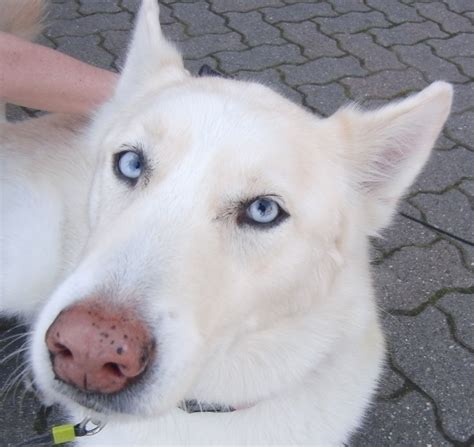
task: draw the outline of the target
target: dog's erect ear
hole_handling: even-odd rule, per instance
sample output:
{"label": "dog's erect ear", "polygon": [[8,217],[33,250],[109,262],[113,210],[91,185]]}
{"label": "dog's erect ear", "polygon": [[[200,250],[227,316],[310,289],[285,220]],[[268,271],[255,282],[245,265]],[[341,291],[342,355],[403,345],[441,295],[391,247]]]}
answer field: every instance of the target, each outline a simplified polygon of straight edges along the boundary
{"label": "dog's erect ear", "polygon": [[347,157],[356,183],[366,198],[369,234],[375,234],[389,223],[399,199],[414,180],[427,160],[431,150],[448,116],[452,100],[452,87],[444,82],[436,82],[421,92],[397,103],[392,104],[375,111],[362,112],[354,108],[343,109],[332,117],[337,120],[346,141]]}
{"label": "dog's erect ear", "polygon": [[117,86],[115,95],[119,98],[127,98],[141,86],[145,83],[155,80],[159,74],[168,70],[167,77],[181,77],[186,73],[183,64],[182,58],[178,51],[167,41],[162,32],[159,20],[159,8],[157,0],[143,0],[137,16],[133,37],[128,52],[125,64]]}

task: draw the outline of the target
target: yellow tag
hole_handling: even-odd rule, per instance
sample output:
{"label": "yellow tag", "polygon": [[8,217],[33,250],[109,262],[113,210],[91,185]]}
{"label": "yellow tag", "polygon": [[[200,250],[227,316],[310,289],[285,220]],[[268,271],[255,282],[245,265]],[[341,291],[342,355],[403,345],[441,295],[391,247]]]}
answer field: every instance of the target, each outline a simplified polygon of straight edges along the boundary
{"label": "yellow tag", "polygon": [[64,425],[56,426],[52,428],[52,432],[53,440],[55,445],[73,441],[76,438],[75,434],[74,425],[70,424],[66,424]]}

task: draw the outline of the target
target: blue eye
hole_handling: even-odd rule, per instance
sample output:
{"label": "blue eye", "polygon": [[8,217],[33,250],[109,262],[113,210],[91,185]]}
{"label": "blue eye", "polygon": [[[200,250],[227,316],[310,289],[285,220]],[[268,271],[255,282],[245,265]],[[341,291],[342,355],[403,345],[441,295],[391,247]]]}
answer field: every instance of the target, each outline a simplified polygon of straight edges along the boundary
{"label": "blue eye", "polygon": [[247,216],[252,220],[257,223],[265,224],[269,223],[273,221],[278,217],[279,213],[279,206],[275,201],[264,198],[260,198],[252,202],[248,207],[246,211]]}
{"label": "blue eye", "polygon": [[144,165],[143,161],[143,157],[141,154],[134,151],[124,151],[116,155],[115,164],[116,172],[124,178],[134,182],[140,177],[143,172]]}
{"label": "blue eye", "polygon": [[259,197],[250,202],[248,202],[237,220],[239,224],[245,224],[257,227],[270,227],[278,224],[286,218],[289,217],[288,213],[284,211],[276,201],[267,197]]}

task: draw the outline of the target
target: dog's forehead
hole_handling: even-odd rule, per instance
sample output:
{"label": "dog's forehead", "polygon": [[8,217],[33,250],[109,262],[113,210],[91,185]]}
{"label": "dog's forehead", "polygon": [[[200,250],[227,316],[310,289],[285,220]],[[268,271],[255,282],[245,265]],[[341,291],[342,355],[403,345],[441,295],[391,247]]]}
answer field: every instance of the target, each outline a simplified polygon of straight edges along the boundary
{"label": "dog's forehead", "polygon": [[[187,82],[144,95],[141,100],[130,109],[130,116],[123,118],[118,127],[118,138],[114,138],[114,148],[118,144],[139,145],[159,169],[155,172],[167,174],[178,169],[200,179],[206,178],[206,184],[212,183],[212,179],[227,179],[221,189],[235,189],[235,193],[253,190],[257,193],[264,191],[294,190],[298,185],[305,184],[317,177],[316,171],[309,171],[315,151],[316,138],[321,121],[265,86],[253,83],[214,78],[209,79],[195,78]],[[318,170],[324,162],[323,156],[318,164]]]}
{"label": "dog's forehead", "polygon": [[172,151],[198,152],[202,155],[212,152],[226,152],[228,156],[236,155],[243,160],[242,153],[249,152],[254,160],[268,151],[274,154],[278,151],[297,144],[301,134],[307,134],[316,118],[263,85],[223,79],[198,79],[165,89],[149,97],[136,120],[144,139],[150,143],[150,151],[155,147],[159,151],[165,149],[168,143]]}

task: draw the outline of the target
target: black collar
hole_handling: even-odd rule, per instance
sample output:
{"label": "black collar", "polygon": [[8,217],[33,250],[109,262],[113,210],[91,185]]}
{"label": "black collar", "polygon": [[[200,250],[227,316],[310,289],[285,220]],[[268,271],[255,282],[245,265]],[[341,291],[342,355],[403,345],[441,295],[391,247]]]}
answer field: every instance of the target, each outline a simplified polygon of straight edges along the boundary
{"label": "black collar", "polygon": [[195,400],[183,400],[178,407],[188,413],[205,412],[214,412],[218,413],[231,412],[235,411],[235,408],[227,405],[206,403],[207,402],[202,402]]}

